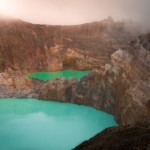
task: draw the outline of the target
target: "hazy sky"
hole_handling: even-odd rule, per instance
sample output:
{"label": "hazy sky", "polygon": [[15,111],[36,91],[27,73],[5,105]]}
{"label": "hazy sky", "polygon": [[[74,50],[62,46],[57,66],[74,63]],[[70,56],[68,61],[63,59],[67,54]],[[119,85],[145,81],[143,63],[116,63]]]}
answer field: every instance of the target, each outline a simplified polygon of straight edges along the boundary
{"label": "hazy sky", "polygon": [[87,22],[98,21],[109,16],[111,16],[116,19],[118,20],[129,19],[137,21],[141,21],[145,23],[150,25],[150,0],[0,0],[0,14],[7,15],[13,17],[20,18],[27,21],[34,23],[45,24],[79,24]]}

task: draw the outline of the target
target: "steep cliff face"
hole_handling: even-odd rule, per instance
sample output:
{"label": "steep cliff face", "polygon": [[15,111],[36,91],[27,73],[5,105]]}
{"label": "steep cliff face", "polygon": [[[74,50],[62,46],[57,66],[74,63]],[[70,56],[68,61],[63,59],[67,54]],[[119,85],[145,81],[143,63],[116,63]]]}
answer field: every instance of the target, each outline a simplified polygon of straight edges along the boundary
{"label": "steep cliff face", "polygon": [[51,49],[47,50],[46,44],[50,47],[54,47],[54,46],[53,36],[56,29],[57,31],[57,27],[53,27],[49,28],[45,26],[35,25],[30,24],[19,20],[1,20],[0,23],[0,68],[1,72],[8,69],[9,68],[15,71],[21,70],[22,71],[27,70],[25,71],[36,70],[43,70],[48,68],[47,60],[46,53],[50,53],[52,51]]}
{"label": "steep cliff face", "polygon": [[63,80],[59,78],[53,81],[50,81],[40,88],[39,97],[41,99],[52,99],[60,101],[68,101],[74,103],[82,104],[92,106],[96,108],[113,114],[118,122],[123,125],[133,125],[138,123],[145,122],[150,123],[150,109],[149,105],[150,101],[149,96],[150,98],[150,81],[149,77],[150,71],[150,52],[149,47],[150,45],[149,34],[138,37],[134,42],[133,40],[126,51],[121,49],[112,54],[111,59],[111,63],[105,65],[105,67],[96,70],[91,72],[88,76],[83,77],[79,82],[74,79],[67,81],[63,79]]}
{"label": "steep cliff face", "polygon": [[[112,61],[113,59],[112,65],[113,65],[111,70],[113,70],[113,68],[119,68],[120,72],[119,76],[118,76],[115,81],[115,75],[113,75],[113,79],[110,84],[111,86],[112,91],[115,96],[114,97],[117,102],[117,104],[114,113],[118,122],[122,122],[123,125],[128,124],[132,124],[140,122],[146,122],[150,123],[150,104],[149,106],[150,100],[150,92],[149,94],[150,88],[150,77],[149,79],[150,71],[150,34],[146,34],[148,35],[143,35],[139,37],[135,41],[131,42],[129,49],[126,51],[121,50],[112,55]],[[111,71],[108,71],[109,74],[111,74]],[[113,74],[115,74],[115,71],[113,71]]]}
{"label": "steep cliff face", "polygon": [[99,109],[112,113],[115,117],[118,122],[123,125],[134,124],[141,122],[146,122],[150,123],[150,109],[149,105],[150,101],[149,96],[150,98],[150,77],[149,79],[150,71],[150,48],[149,50],[150,42],[150,37],[149,39],[150,34],[146,34],[148,35],[143,35],[139,37],[134,41],[132,41],[127,50],[119,50],[113,54],[112,53],[111,60],[111,64],[106,64],[104,69],[97,70],[97,74],[95,71],[90,76],[86,77],[84,82],[83,78],[77,86],[76,94],[79,101],[85,103],[89,105],[93,104],[93,106]]}
{"label": "steep cliff face", "polygon": [[97,67],[106,63],[110,62],[110,55],[120,47],[124,47],[128,42],[140,33],[139,28],[135,24],[126,22],[115,22],[109,19],[98,22],[80,25],[74,26],[56,26],[36,25],[25,22],[18,20],[6,20],[0,19],[0,70],[1,72],[9,70],[25,72],[42,71],[50,71],[66,69],[91,69]]}

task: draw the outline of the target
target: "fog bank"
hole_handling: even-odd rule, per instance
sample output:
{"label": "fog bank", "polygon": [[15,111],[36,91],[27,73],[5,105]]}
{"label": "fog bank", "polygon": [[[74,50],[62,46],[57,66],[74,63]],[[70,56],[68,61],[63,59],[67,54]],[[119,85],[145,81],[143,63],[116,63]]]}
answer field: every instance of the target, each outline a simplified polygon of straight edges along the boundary
{"label": "fog bank", "polygon": [[22,19],[23,20],[38,24],[60,24],[62,25],[79,24],[88,22],[99,21],[110,16],[111,16],[116,20],[130,20],[134,21],[141,22],[147,27],[149,27],[150,25],[150,11],[149,7],[150,5],[150,1],[148,0],[0,0],[0,14]]}

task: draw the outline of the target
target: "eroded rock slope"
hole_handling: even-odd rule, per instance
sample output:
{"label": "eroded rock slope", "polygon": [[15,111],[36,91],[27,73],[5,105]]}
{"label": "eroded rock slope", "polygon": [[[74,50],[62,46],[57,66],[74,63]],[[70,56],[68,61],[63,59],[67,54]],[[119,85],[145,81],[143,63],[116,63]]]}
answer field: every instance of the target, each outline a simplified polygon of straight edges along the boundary
{"label": "eroded rock slope", "polygon": [[100,22],[89,23],[81,25],[71,26],[56,26],[40,25],[36,25],[19,20],[3,19],[0,18],[0,72],[7,71],[8,69],[14,71],[20,71],[26,73],[37,71],[53,71],[65,69],[91,69],[97,67],[106,63],[110,62],[110,58],[111,54],[115,52],[118,48],[126,46],[128,42],[137,36],[141,32],[139,27],[135,24],[130,22],[114,22],[111,18],[104,20]]}

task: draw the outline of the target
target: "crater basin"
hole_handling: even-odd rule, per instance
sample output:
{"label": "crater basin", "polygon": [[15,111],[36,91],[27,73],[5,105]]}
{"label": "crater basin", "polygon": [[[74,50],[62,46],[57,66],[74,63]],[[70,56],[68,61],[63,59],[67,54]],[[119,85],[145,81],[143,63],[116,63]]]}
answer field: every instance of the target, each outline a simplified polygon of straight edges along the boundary
{"label": "crater basin", "polygon": [[49,101],[44,101],[33,99],[18,99],[12,98],[6,99],[0,99],[0,149],[3,150],[70,150],[84,141],[92,137],[99,132],[108,127],[113,126],[117,126],[117,124],[114,120],[113,116],[109,114],[97,110],[91,107],[82,106],[73,104],[53,102]]}

